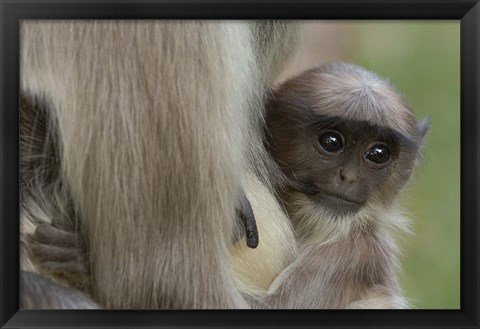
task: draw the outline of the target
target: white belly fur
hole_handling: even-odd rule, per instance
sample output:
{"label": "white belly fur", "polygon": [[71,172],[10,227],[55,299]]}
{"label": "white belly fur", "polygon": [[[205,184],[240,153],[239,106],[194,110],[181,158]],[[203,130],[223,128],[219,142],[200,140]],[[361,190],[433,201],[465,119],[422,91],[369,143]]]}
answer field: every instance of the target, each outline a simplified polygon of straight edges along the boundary
{"label": "white belly fur", "polygon": [[242,292],[255,296],[260,296],[265,295],[271,283],[286,266],[291,263],[296,253],[296,245],[294,233],[291,222],[279,205],[273,194],[254,176],[250,175],[247,180],[245,188],[245,193],[252,206],[257,224],[259,237],[259,243],[257,249],[251,249],[246,246],[245,239],[241,239],[234,244],[231,249],[231,259],[238,286]]}

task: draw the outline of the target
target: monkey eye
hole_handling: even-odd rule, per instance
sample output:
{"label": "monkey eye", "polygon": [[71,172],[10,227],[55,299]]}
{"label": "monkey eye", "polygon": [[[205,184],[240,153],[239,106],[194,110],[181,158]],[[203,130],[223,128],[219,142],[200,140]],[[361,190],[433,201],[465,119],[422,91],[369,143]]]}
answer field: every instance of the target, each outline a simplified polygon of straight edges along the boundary
{"label": "monkey eye", "polygon": [[331,130],[326,132],[325,132],[319,136],[319,142],[321,146],[326,152],[331,153],[336,153],[342,150],[344,145],[344,140],[343,136],[337,131]]}
{"label": "monkey eye", "polygon": [[391,156],[391,152],[389,147],[385,144],[381,143],[377,143],[368,149],[364,155],[365,159],[376,164],[385,164],[389,160]]}

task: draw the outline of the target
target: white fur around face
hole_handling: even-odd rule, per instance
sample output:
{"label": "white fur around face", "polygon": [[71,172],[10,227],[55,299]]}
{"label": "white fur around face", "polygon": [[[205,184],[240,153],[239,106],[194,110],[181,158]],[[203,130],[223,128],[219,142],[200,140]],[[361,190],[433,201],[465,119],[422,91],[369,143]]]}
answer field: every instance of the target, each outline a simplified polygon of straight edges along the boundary
{"label": "white fur around face", "polygon": [[293,192],[288,195],[287,205],[288,211],[296,232],[302,245],[313,243],[319,244],[329,244],[347,236],[355,230],[361,231],[374,227],[384,228],[390,231],[408,231],[408,219],[397,209],[396,205],[387,206],[373,200],[363,207],[358,213],[351,215],[339,216],[328,209],[311,200],[301,192]]}

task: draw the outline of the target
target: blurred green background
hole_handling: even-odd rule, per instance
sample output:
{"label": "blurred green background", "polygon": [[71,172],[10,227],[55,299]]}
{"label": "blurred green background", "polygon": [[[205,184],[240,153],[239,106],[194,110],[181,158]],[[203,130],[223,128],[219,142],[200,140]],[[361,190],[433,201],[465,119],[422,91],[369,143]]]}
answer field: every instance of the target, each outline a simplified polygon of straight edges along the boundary
{"label": "blurred green background", "polygon": [[400,279],[404,292],[414,308],[433,309],[460,309],[460,26],[459,21],[329,21],[308,23],[300,53],[285,72],[283,78],[324,61],[339,60],[355,63],[368,69],[387,79],[401,91],[412,106],[419,119],[429,114],[431,121],[422,160],[410,184],[402,195],[402,203],[412,221],[412,234],[402,234],[400,244],[404,252],[401,259],[403,270]]}

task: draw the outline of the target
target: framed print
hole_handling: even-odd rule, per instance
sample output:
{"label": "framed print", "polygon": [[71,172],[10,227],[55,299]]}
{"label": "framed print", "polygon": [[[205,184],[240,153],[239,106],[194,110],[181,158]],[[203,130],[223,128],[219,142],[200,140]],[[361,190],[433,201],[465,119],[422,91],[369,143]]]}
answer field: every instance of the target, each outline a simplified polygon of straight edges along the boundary
{"label": "framed print", "polygon": [[54,327],[285,327],[419,327],[478,328],[479,289],[478,256],[478,144],[480,7],[477,1],[284,1],[260,2],[144,1],[1,1],[1,8],[1,237],[1,328]]}

